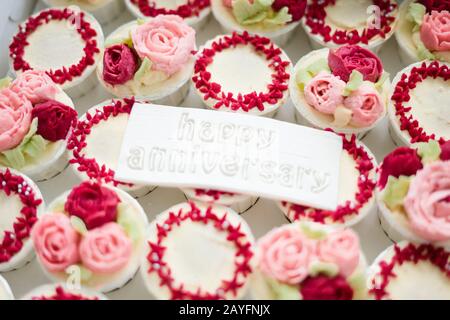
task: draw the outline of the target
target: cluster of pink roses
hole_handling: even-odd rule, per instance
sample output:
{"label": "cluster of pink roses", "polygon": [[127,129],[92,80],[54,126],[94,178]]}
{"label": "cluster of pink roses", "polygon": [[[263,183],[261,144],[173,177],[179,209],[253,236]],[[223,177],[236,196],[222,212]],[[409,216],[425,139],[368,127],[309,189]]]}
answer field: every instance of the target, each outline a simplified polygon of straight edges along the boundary
{"label": "cluster of pink roses", "polygon": [[[80,262],[91,271],[98,273],[108,273],[117,271],[124,267],[128,262],[132,252],[132,242],[120,225],[115,222],[117,218],[117,209],[120,199],[114,191],[97,183],[85,182],[72,190],[65,204],[65,210],[69,214],[61,213],[52,213],[44,215],[33,227],[31,235],[37,254],[45,268],[52,272],[62,272],[69,266]],[[82,236],[73,226],[69,216],[77,216],[83,221],[89,231]]]}

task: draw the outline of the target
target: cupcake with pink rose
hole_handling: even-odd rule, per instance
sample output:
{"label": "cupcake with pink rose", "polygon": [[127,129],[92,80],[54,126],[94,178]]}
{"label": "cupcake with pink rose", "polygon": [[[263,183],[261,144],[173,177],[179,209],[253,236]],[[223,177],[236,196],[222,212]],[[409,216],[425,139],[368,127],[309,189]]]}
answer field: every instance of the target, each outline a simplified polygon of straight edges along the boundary
{"label": "cupcake with pink rose", "polygon": [[147,100],[159,104],[176,105],[180,104],[187,94],[189,89],[190,79],[194,70],[196,42],[196,32],[177,15],[159,15],[148,19],[130,22],[118,28],[106,39],[105,48],[102,59],[97,68],[98,79],[105,89],[116,97],[124,98],[133,96],[138,99]]}
{"label": "cupcake with pink rose", "polygon": [[31,237],[38,260],[44,272],[55,282],[69,281],[81,286],[102,292],[108,292],[123,286],[133,277],[139,266],[140,257],[143,253],[145,242],[146,230],[148,223],[146,215],[139,203],[125,192],[117,188],[95,182],[84,182],[55,199],[48,207],[46,212],[32,228]]}
{"label": "cupcake with pink rose", "polygon": [[359,239],[356,233],[350,229],[336,229],[313,223],[300,222],[282,226],[274,229],[258,240],[257,245],[257,268],[253,276],[251,290],[252,297],[256,299],[269,300],[357,300],[366,298],[367,294],[365,274],[366,268],[366,261],[360,247]]}
{"label": "cupcake with pink rose", "polygon": [[34,180],[40,181],[48,179],[60,173],[68,163],[66,148],[68,138],[77,120],[77,113],[74,108],[74,104],[67,94],[57,85],[50,78],[45,72],[30,70],[22,73],[14,80],[7,78],[0,80],[0,166],[13,168],[21,171]]}
{"label": "cupcake with pink rose", "polygon": [[432,139],[427,143],[418,143],[415,148],[403,147],[398,148],[386,156],[379,168],[379,178],[377,188],[377,198],[379,209],[379,215],[382,227],[390,238],[396,242],[406,240],[418,243],[431,243],[438,246],[450,247],[450,141],[440,144]]}
{"label": "cupcake with pink rose", "polygon": [[400,20],[395,34],[399,48],[400,57],[404,63],[408,65],[423,60],[439,60],[445,62],[450,63],[450,2],[446,0],[408,0],[403,2],[400,8]]}
{"label": "cupcake with pink rose", "polygon": [[371,51],[357,45],[347,45],[334,49],[321,49],[310,53],[300,59],[294,69],[294,74],[289,83],[290,95],[294,103],[297,122],[317,128],[322,129],[330,128],[339,133],[350,134],[357,134],[360,138],[379,123],[386,114],[386,109],[390,87],[389,74],[385,70],[379,57]]}

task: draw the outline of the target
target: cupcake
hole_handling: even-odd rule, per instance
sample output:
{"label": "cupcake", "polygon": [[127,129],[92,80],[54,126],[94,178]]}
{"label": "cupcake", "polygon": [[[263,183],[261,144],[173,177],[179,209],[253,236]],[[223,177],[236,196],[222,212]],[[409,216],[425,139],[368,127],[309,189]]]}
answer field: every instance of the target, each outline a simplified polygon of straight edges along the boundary
{"label": "cupcake", "polygon": [[85,11],[90,13],[102,24],[106,24],[110,22],[116,18],[121,15],[125,8],[123,0],[42,0],[46,5],[50,7],[69,7],[72,9],[78,7]]}
{"label": "cupcake", "polygon": [[236,112],[261,116],[274,116],[278,109],[284,105],[288,98],[288,83],[292,67],[291,63],[287,55],[267,38],[249,34],[245,32],[241,34],[235,32],[231,35],[219,36],[207,42],[197,55],[194,75],[192,79],[195,90],[208,108],[215,110]]}
{"label": "cupcake", "polygon": [[398,7],[395,0],[379,0],[365,1],[343,0],[310,0],[302,21],[303,26],[309,38],[313,48],[318,49],[322,47],[335,48],[344,45],[359,45],[376,52],[394,33],[398,20]]}
{"label": "cupcake", "polygon": [[211,204],[217,204],[229,207],[240,214],[244,213],[252,207],[258,201],[258,197],[256,197],[228,192],[211,189],[185,188],[181,191],[183,191],[187,199],[191,200],[195,200]]}
{"label": "cupcake", "polygon": [[321,129],[331,128],[336,132],[348,134],[356,134],[361,138],[381,121],[385,115],[390,87],[389,75],[384,69],[381,61],[378,56],[368,50],[356,45],[348,45],[335,49],[321,49],[310,53],[300,59],[294,69],[294,75],[291,79],[289,85],[290,95],[295,107],[297,122]]}
{"label": "cupcake", "polygon": [[400,147],[386,156],[379,168],[379,179],[377,187],[377,196],[381,225],[389,237],[395,241],[407,240],[415,242],[429,242],[444,246],[450,246],[450,140],[441,145],[433,140],[428,143],[418,143],[416,149],[405,147]]}
{"label": "cupcake", "polygon": [[395,34],[399,48],[400,57],[405,64],[411,64],[423,60],[439,60],[450,63],[450,2],[443,0],[435,0],[431,1],[425,0],[405,0],[400,7],[400,19]]}
{"label": "cupcake", "polygon": [[31,179],[13,170],[0,168],[0,262],[0,272],[4,272],[14,270],[23,266],[27,263],[34,257],[32,243],[30,239],[30,230],[43,213],[45,207],[42,195],[38,188]]}
{"label": "cupcake", "polygon": [[68,161],[66,150],[68,137],[76,123],[77,115],[72,100],[51,79],[45,72],[28,70],[22,73],[13,81],[6,79],[1,80],[3,87],[0,91],[0,166],[10,167],[21,171],[36,181],[46,180],[60,173],[66,166]]}
{"label": "cupcake", "polygon": [[338,204],[336,210],[323,210],[302,205],[290,203],[285,201],[279,202],[279,206],[283,212],[290,221],[311,221],[323,224],[349,227],[358,223],[371,213],[376,211],[375,197],[376,177],[376,170],[377,164],[374,156],[368,148],[362,143],[356,140],[355,136],[348,138],[342,135],[343,143],[343,147],[340,162]]}
{"label": "cupcake", "polygon": [[44,272],[55,282],[74,281],[81,286],[102,292],[108,292],[122,287],[133,277],[139,266],[139,262],[145,246],[145,237],[148,223],[146,215],[139,203],[125,192],[119,189],[93,182],[84,182],[54,200],[48,207],[47,211],[33,227],[31,236],[38,260]]}
{"label": "cupcake", "polygon": [[131,13],[138,18],[155,17],[161,15],[177,15],[184,19],[186,23],[195,29],[200,30],[207,22],[211,11],[210,6],[210,0],[183,0],[179,1],[173,0],[125,0],[125,3]]}
{"label": "cupcake", "polygon": [[3,300],[14,300],[14,297],[9,285],[7,281],[0,275],[0,301]]}
{"label": "cupcake", "polygon": [[334,230],[319,224],[302,222],[282,226],[272,230],[257,241],[257,267],[252,280],[251,292],[254,299],[263,300],[354,300],[366,298],[367,294],[365,274],[366,264],[364,256],[360,248],[358,236],[350,229],[340,229]]}
{"label": "cupcake", "polygon": [[389,130],[392,138],[395,143],[400,146],[410,146],[419,142],[426,142],[432,139],[438,140],[442,143],[447,140],[450,140],[450,110],[449,106],[450,96],[450,64],[437,61],[426,61],[413,64],[404,69],[397,74],[393,81],[392,88],[392,95],[390,99],[388,107],[389,123]]}
{"label": "cupcake", "polygon": [[108,298],[102,294],[85,288],[72,288],[66,284],[60,283],[53,284],[43,285],[32,290],[20,299],[23,300],[108,300]]}
{"label": "cupcake", "polygon": [[229,33],[233,31],[241,32],[246,31],[252,34],[257,34],[269,38],[279,46],[284,46],[293,34],[294,30],[299,25],[301,18],[304,16],[307,0],[215,0],[211,0],[211,5],[214,17],[220,24],[225,32]]}
{"label": "cupcake", "polygon": [[369,269],[368,276],[368,285],[372,297],[378,300],[450,300],[450,273],[448,268],[450,260],[450,252],[440,247],[435,247],[429,244],[415,244],[404,241],[388,248],[377,257],[375,261]]}
{"label": "cupcake", "polygon": [[121,145],[127,126],[130,113],[135,102],[134,99],[125,99],[123,100],[107,100],[92,108],[84,115],[79,120],[69,140],[68,147],[71,153],[70,158],[71,167],[75,172],[78,177],[82,180],[90,179],[95,180],[101,180],[106,183],[119,188],[129,193],[134,197],[140,197],[147,194],[155,188],[150,186],[135,185],[119,181],[114,178],[119,159]]}
{"label": "cupcake", "polygon": [[141,273],[145,285],[151,294],[159,299],[189,300],[236,299],[242,298],[246,291],[250,275],[253,269],[253,246],[254,240],[250,229],[245,221],[236,213],[232,209],[221,206],[190,202],[176,205],[157,216],[151,225],[146,251],[141,264]]}
{"label": "cupcake", "polygon": [[98,63],[97,72],[99,81],[106,90],[115,96],[122,98],[134,96],[144,100],[149,100],[153,103],[158,104],[178,105],[182,102],[189,90],[189,80],[193,73],[195,60],[194,52],[195,48],[195,31],[184,22],[182,18],[174,15],[160,15],[153,18],[131,22],[122,26],[116,30],[106,39],[105,48],[102,59],[102,63]]}
{"label": "cupcake", "polygon": [[36,70],[45,71],[50,78],[72,97],[78,97],[89,91],[97,84],[94,71],[97,63],[100,58],[100,50],[103,46],[103,33],[99,24],[92,15],[83,11],[77,11],[67,8],[55,8],[43,10],[35,14],[19,26],[19,31],[14,37],[9,47],[10,51],[11,67],[18,76],[28,70]]}

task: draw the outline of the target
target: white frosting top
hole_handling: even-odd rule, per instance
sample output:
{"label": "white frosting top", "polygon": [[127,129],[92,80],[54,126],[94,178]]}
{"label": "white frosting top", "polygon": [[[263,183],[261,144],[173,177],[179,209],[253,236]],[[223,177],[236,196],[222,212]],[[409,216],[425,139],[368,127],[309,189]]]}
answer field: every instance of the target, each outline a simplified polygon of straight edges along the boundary
{"label": "white frosting top", "polygon": [[116,0],[44,0],[44,2],[45,2],[52,6],[59,7],[67,7],[73,5],[79,6],[82,10],[91,11],[95,11],[95,10],[104,6],[113,1],[118,1]]}
{"label": "white frosting top", "polygon": [[50,297],[56,295],[56,288],[60,287],[67,293],[76,295],[80,295],[84,298],[90,299],[105,300],[109,299],[101,293],[93,291],[87,288],[69,288],[66,284],[62,283],[55,283],[53,284],[49,284],[40,286],[32,290],[22,297],[21,300],[32,300],[39,299],[42,297]]}

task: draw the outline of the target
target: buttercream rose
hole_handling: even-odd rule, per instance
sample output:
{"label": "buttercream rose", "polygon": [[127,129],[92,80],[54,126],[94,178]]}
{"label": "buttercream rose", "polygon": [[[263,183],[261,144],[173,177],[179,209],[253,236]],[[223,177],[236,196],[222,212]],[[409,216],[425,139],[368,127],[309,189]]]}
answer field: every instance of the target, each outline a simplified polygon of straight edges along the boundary
{"label": "buttercream rose", "polygon": [[277,12],[281,10],[282,8],[287,7],[289,13],[292,17],[292,21],[296,21],[300,20],[303,16],[305,12],[307,1],[305,0],[275,0],[272,5],[272,9]]}
{"label": "buttercream rose", "polygon": [[322,113],[327,114],[333,114],[337,107],[342,104],[344,99],[343,92],[346,85],[343,81],[331,74],[330,74],[323,71],[318,74],[305,86],[304,93],[307,103]]}
{"label": "buttercream rose", "polygon": [[48,100],[54,99],[59,90],[56,84],[52,80],[44,71],[33,70],[29,70],[20,74],[17,79],[13,81],[11,85],[11,89],[16,92],[23,95],[34,104]]}
{"label": "buttercream rose", "polygon": [[412,180],[406,198],[405,196],[404,205],[411,228],[420,236],[429,241],[445,241],[450,240],[450,161],[438,161],[425,166],[422,170],[418,171],[416,175]]}
{"label": "buttercream rose", "polygon": [[432,11],[431,13],[425,15],[422,23],[420,29],[420,37],[425,46],[431,51],[450,51],[450,12],[445,10],[440,12],[436,11]]}
{"label": "buttercream rose", "polygon": [[272,231],[265,236],[259,241],[260,259],[259,266],[261,271],[267,276],[284,283],[293,284],[297,284],[307,277],[310,263],[314,257],[315,250],[315,246],[313,242],[305,237],[297,230],[287,227],[283,227]]}
{"label": "buttercream rose", "polygon": [[116,193],[110,189],[102,186],[98,183],[84,182],[72,190],[67,199],[65,206],[65,210],[70,214],[78,217],[83,220],[87,228],[91,229],[99,227],[109,222],[116,221],[117,215],[117,208],[120,200]]}
{"label": "buttercream rose", "polygon": [[382,102],[382,98],[378,92],[371,84],[363,83],[359,88],[351,93],[344,101],[344,105],[352,111],[352,118],[351,120],[352,124],[358,127],[368,127],[374,123],[383,115],[384,111],[384,106]]}
{"label": "buttercream rose", "polygon": [[120,85],[125,83],[133,78],[136,71],[138,63],[137,58],[132,50],[127,45],[121,44],[116,45],[112,46],[105,49],[103,61],[103,80],[108,83],[112,85]]}
{"label": "buttercream rose", "polygon": [[152,63],[152,69],[164,72],[169,76],[180,70],[190,58],[195,47],[195,31],[191,27],[187,25],[181,17],[174,15],[160,15],[151,18],[137,28],[132,34],[132,40],[136,51],[140,58],[148,58]]}
{"label": "buttercream rose", "polygon": [[423,165],[419,156],[416,150],[411,148],[405,147],[399,147],[385,157],[381,165],[380,170],[380,176],[378,184],[383,189],[388,181],[388,177],[391,176],[397,178],[400,176],[408,176],[415,175],[417,171],[423,168]]}
{"label": "buttercream rose", "polygon": [[72,125],[77,118],[77,112],[72,108],[54,100],[49,100],[49,101],[35,105],[32,111],[32,117],[38,119],[38,123],[37,134],[41,135],[46,140],[54,142],[66,139],[69,131]]}
{"label": "buttercream rose", "polygon": [[334,75],[340,77],[341,80],[348,82],[351,74],[353,70],[357,70],[363,75],[363,79],[366,81],[377,82],[383,71],[383,66],[381,60],[373,53],[371,51],[356,45],[346,45],[334,50],[335,49],[330,49],[328,57],[328,63],[331,70]]}
{"label": "buttercream rose", "polygon": [[36,252],[41,262],[46,269],[51,272],[62,272],[69,266],[78,262],[79,261],[78,248],[79,235],[72,226],[69,217],[61,213],[44,214],[35,224],[32,229],[31,236]]}
{"label": "buttercream rose", "polygon": [[418,2],[425,6],[428,13],[434,10],[439,11],[446,10],[450,10],[450,0],[418,0]]}
{"label": "buttercream rose", "polygon": [[319,275],[315,277],[308,277],[301,285],[300,291],[304,300],[351,300],[353,297],[353,289],[342,276],[338,276],[331,278],[324,275]]}
{"label": "buttercream rose", "polygon": [[447,141],[440,146],[441,150],[440,157],[440,159],[445,161],[446,160],[450,160],[450,140],[448,141]]}
{"label": "buttercream rose", "polygon": [[90,231],[85,235],[81,242],[79,251],[82,262],[88,269],[96,273],[109,273],[118,271],[125,266],[128,262],[132,252],[132,241],[128,238],[120,225],[112,222]]}
{"label": "buttercream rose", "polygon": [[15,92],[10,89],[6,88],[0,91],[0,152],[12,149],[21,143],[23,139],[28,132],[30,128],[32,116],[32,103],[22,95]]}

